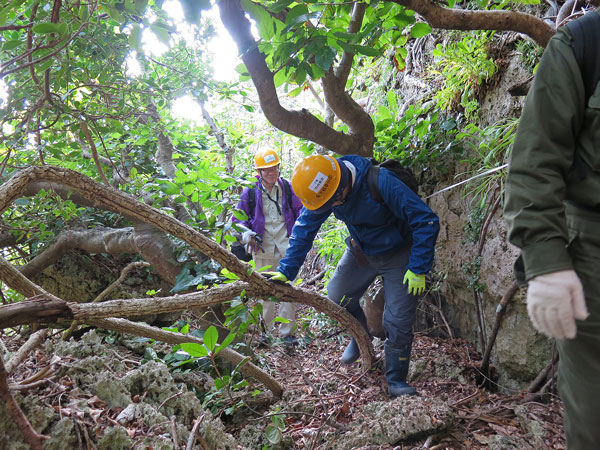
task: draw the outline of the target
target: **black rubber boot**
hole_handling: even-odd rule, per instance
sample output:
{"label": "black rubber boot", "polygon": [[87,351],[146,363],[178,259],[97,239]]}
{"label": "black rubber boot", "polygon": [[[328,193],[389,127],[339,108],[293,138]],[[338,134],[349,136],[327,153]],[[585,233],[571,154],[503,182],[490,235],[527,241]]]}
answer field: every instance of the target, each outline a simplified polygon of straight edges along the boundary
{"label": "black rubber boot", "polygon": [[358,360],[360,356],[360,351],[357,342],[353,337],[350,342],[344,351],[341,358],[342,363],[347,364],[351,364]]}
{"label": "black rubber boot", "polygon": [[392,348],[386,343],[384,345],[386,369],[386,376],[388,387],[388,392],[391,398],[403,395],[417,395],[417,391],[406,382],[410,361],[411,343],[403,348]]}
{"label": "black rubber boot", "polygon": [[[351,364],[358,360],[360,356],[360,351],[357,343],[355,339],[352,337],[350,342],[344,351],[341,358],[342,363],[347,364]],[[358,309],[358,310],[351,313],[361,324],[365,330],[369,333],[366,317],[362,309]]]}

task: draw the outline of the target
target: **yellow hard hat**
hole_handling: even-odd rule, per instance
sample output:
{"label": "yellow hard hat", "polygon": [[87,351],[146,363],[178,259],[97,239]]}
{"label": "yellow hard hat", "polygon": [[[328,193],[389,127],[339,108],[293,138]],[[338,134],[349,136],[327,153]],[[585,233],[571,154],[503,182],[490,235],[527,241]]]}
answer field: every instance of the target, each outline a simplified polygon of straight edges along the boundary
{"label": "yellow hard hat", "polygon": [[276,151],[272,149],[263,149],[265,150],[260,150],[254,155],[255,167],[257,169],[263,169],[272,167],[280,164],[280,160]]}
{"label": "yellow hard hat", "polygon": [[348,181],[349,176],[347,167],[342,168],[336,159],[327,155],[312,155],[306,157],[297,164],[294,169],[291,180],[292,186],[294,191],[306,208],[319,213],[329,209],[331,206],[341,194]]}

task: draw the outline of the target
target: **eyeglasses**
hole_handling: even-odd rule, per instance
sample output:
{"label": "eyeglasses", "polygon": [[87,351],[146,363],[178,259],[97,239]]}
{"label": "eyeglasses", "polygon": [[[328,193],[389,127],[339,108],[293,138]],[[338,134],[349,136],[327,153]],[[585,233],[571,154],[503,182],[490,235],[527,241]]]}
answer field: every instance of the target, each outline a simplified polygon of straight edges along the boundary
{"label": "eyeglasses", "polygon": [[278,172],[279,172],[279,165],[278,165],[267,168],[262,168],[258,170],[262,173],[263,172],[269,173]]}

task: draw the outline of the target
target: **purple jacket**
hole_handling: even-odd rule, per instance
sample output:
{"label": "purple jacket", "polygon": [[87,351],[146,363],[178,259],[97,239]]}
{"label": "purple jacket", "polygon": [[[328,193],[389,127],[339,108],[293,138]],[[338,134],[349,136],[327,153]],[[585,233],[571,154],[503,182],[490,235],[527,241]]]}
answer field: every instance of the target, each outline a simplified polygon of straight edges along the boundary
{"label": "purple jacket", "polygon": [[[263,211],[262,192],[259,188],[257,180],[254,190],[255,200],[255,210],[252,215],[249,210],[250,208],[249,201],[250,189],[246,188],[242,191],[240,201],[236,208],[245,212],[250,220],[243,221],[233,217],[232,220],[239,223],[258,234],[262,239],[264,235],[265,220]],[[300,200],[293,191],[290,184],[292,199],[291,209],[287,204],[287,200],[283,184],[282,178],[278,178],[278,182],[283,194],[282,203],[283,214],[286,226],[288,238],[290,236],[293,226],[303,207]]]}

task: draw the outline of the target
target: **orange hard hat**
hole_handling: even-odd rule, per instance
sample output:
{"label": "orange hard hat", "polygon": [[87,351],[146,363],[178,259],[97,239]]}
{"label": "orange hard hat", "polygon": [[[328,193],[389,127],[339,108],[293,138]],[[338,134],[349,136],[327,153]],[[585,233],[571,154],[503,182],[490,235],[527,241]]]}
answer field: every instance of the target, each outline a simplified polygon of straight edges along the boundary
{"label": "orange hard hat", "polygon": [[279,157],[276,151],[272,149],[263,149],[265,150],[260,150],[254,155],[255,167],[257,169],[264,169],[279,165],[280,161]]}
{"label": "orange hard hat", "polygon": [[301,160],[294,169],[291,180],[292,186],[294,191],[301,201],[304,207],[315,212],[322,212],[329,209],[339,196],[341,199],[341,194],[349,179],[348,170],[345,165],[341,166],[336,159],[328,155],[311,155]]}

